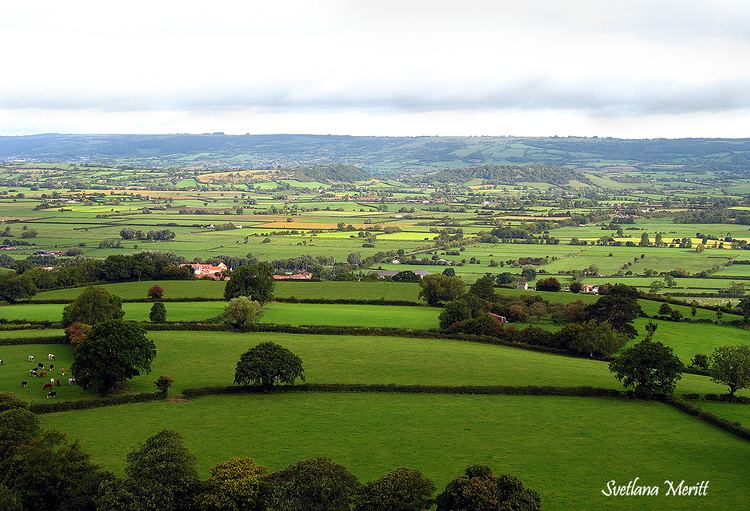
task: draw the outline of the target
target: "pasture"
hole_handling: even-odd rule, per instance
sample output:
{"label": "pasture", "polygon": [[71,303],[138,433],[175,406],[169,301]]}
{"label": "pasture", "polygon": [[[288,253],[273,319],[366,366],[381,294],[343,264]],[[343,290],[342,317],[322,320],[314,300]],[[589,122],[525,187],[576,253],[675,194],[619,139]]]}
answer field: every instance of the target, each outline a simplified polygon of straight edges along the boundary
{"label": "pasture", "polygon": [[199,471],[205,476],[209,467],[233,456],[248,456],[276,470],[303,457],[327,456],[349,467],[361,480],[372,480],[398,465],[420,469],[440,487],[470,464],[485,463],[500,473],[513,473],[541,493],[544,510],[657,509],[685,509],[686,501],[663,496],[645,499],[618,498],[616,504],[599,493],[611,478],[626,484],[636,474],[644,481],[660,485],[666,477],[697,482],[711,477],[711,491],[703,503],[712,509],[742,509],[750,486],[745,475],[750,444],[659,403],[608,399],[501,396],[363,394],[286,394],[278,395],[213,396],[182,403],[158,402],[46,415],[41,418],[46,427],[66,431],[107,468],[122,473],[125,456],[136,444],[163,428],[174,428],[185,436],[187,446],[197,455]]}

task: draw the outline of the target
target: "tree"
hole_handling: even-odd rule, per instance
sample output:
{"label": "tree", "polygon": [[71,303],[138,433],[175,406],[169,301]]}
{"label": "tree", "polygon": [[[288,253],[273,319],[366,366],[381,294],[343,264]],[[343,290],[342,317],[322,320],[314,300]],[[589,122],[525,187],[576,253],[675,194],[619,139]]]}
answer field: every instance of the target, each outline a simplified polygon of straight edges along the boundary
{"label": "tree", "polygon": [[14,393],[10,392],[0,392],[0,412],[2,412],[13,409],[22,408],[27,408],[26,402],[18,398]]}
{"label": "tree", "polygon": [[164,289],[160,286],[158,285],[154,285],[148,289],[147,296],[150,298],[155,299],[159,299],[163,298],[164,293]]}
{"label": "tree", "polygon": [[681,378],[684,367],[679,358],[674,355],[672,348],[651,340],[643,340],[626,350],[609,364],[610,371],[621,381],[626,388],[634,387],[636,396],[645,398],[654,396],[667,395],[673,393],[677,381]]}
{"label": "tree", "polygon": [[690,367],[702,370],[709,370],[710,366],[710,360],[708,356],[704,354],[697,354],[691,358],[691,362]]}
{"label": "tree", "polygon": [[429,305],[435,306],[443,302],[451,301],[461,296],[465,293],[465,285],[462,279],[458,277],[450,277],[440,274],[432,274],[424,277],[420,284],[421,288],[419,297],[425,299]]}
{"label": "tree", "polygon": [[672,315],[673,310],[668,303],[664,302],[664,304],[663,302],[658,310],[658,314],[661,316],[665,316],[668,317]]}
{"label": "tree", "polygon": [[357,252],[348,254],[347,259],[348,264],[349,264],[355,267],[361,267],[363,263],[363,261],[360,253]]}
{"label": "tree", "polygon": [[541,319],[548,314],[548,310],[544,302],[538,301],[534,302],[528,307],[529,315],[536,318],[537,320],[541,320]]}
{"label": "tree", "polygon": [[166,394],[172,385],[174,381],[173,377],[162,375],[157,379],[154,383],[160,393]]}
{"label": "tree", "polygon": [[579,293],[582,291],[583,287],[582,283],[579,281],[574,281],[569,284],[569,290],[573,293]]}
{"label": "tree", "polygon": [[590,321],[581,323],[575,323],[567,325],[561,330],[560,334],[567,348],[574,352],[587,355],[590,358],[595,356],[600,357],[609,356],[616,352],[621,346],[620,342],[612,328],[610,323],[605,321],[600,323],[591,319]]}
{"label": "tree", "polygon": [[712,381],[717,383],[726,385],[729,389],[729,395],[733,397],[738,390],[750,387],[750,346],[744,345],[740,345],[734,346],[728,345],[716,348],[711,356],[710,372]]}
{"label": "tree", "polygon": [[38,417],[24,406],[7,409],[0,412],[0,467],[3,467],[3,460],[10,458],[15,451],[17,447],[27,443],[38,434],[40,430]]}
{"label": "tree", "polygon": [[651,283],[649,290],[649,293],[653,294],[657,294],[660,290],[664,288],[664,284],[662,281],[656,280]]}
{"label": "tree", "polygon": [[595,303],[591,304],[586,307],[587,318],[596,320],[600,322],[609,321],[614,329],[634,338],[637,333],[631,322],[642,314],[642,310],[636,299],[619,292],[615,292],[600,297]]}
{"label": "tree", "polygon": [[538,291],[559,292],[561,289],[561,284],[556,278],[550,277],[548,278],[537,281],[536,286],[536,290]]}
{"label": "tree", "polygon": [[261,498],[265,508],[280,511],[349,511],[352,498],[358,488],[358,483],[355,477],[343,466],[335,463],[327,458],[314,458],[296,463],[284,469],[264,478],[261,490]]}
{"label": "tree", "polygon": [[439,315],[439,323],[441,328],[445,329],[456,323],[457,323],[471,319],[473,315],[470,307],[466,301],[460,299],[449,302],[441,312]]}
{"label": "tree", "polygon": [[489,467],[480,465],[467,467],[465,474],[451,481],[437,498],[437,511],[539,511],[541,507],[541,500],[539,495],[536,491],[526,488],[520,480],[511,475],[495,476]]}
{"label": "tree", "polygon": [[91,463],[87,454],[81,450],[77,442],[70,443],[62,432],[47,431],[36,435],[16,447],[11,455],[2,460],[3,482],[14,493],[24,509],[57,509],[66,511],[95,509],[93,502],[101,481],[112,476],[99,470],[97,466]]}
{"label": "tree", "polygon": [[240,296],[230,300],[226,306],[222,316],[223,321],[227,324],[238,329],[249,328],[257,323],[262,313],[262,308],[259,302],[252,300],[244,296]]}
{"label": "tree", "polygon": [[534,280],[535,279],[537,275],[537,271],[532,267],[526,267],[522,269],[521,274],[520,274],[522,278],[527,280],[528,281]]}
{"label": "tree", "polygon": [[163,302],[155,302],[152,306],[149,314],[149,318],[151,322],[158,323],[162,323],[166,321],[166,315],[167,313],[166,308]]}
{"label": "tree", "polygon": [[451,267],[448,267],[443,270],[442,274],[449,277],[455,277],[456,275],[455,269]]}
{"label": "tree", "polygon": [[643,232],[639,243],[638,246],[642,247],[646,247],[650,246],[649,235],[645,232]]}
{"label": "tree", "polygon": [[240,267],[231,273],[231,279],[226,284],[224,292],[224,296],[226,300],[242,296],[250,297],[262,304],[270,301],[273,297],[274,284],[273,273],[273,268],[269,263],[261,262],[261,263],[245,265]]}
{"label": "tree", "polygon": [[4,300],[10,303],[15,303],[20,300],[28,299],[34,296],[38,290],[32,279],[25,275],[17,275],[12,273],[0,279],[0,299]]}
{"label": "tree", "polygon": [[737,305],[737,309],[743,316],[745,323],[750,322],[750,297],[747,296],[740,299]]}
{"label": "tree", "polygon": [[653,339],[653,337],[658,327],[658,325],[652,321],[648,321],[645,326],[645,329],[647,333],[645,339],[649,340]]}
{"label": "tree", "polygon": [[88,287],[71,303],[63,308],[62,324],[67,327],[76,322],[84,323],[90,325],[94,325],[98,323],[122,319],[124,315],[122,308],[122,302],[120,298],[111,294],[106,290],[100,287]]}
{"label": "tree", "polygon": [[77,383],[87,390],[93,390],[102,394],[106,394],[114,390],[116,386],[140,374],[150,372],[152,362],[156,355],[155,345],[146,335],[142,326],[136,323],[114,320],[94,325],[88,335],[86,340],[77,347],[72,367]]}
{"label": "tree", "polygon": [[405,468],[397,468],[384,476],[363,486],[358,493],[356,500],[355,511],[421,511],[430,509],[433,502],[432,496],[435,490],[435,485],[418,471]]}
{"label": "tree", "polygon": [[721,320],[723,316],[723,311],[719,308],[717,308],[715,312],[717,320],[717,324],[721,324]]}
{"label": "tree", "polygon": [[402,271],[395,274],[391,279],[394,282],[421,282],[421,277],[412,271],[406,270],[407,271]]}
{"label": "tree", "polygon": [[104,485],[97,501],[97,509],[129,510],[146,509],[165,511],[176,511],[193,509],[191,504],[200,484],[195,465],[196,459],[185,446],[181,435],[175,431],[166,429],[147,439],[145,443],[129,453],[127,457],[126,479],[113,481]]}
{"label": "tree", "polygon": [[206,482],[202,491],[196,496],[195,503],[198,510],[203,511],[236,511],[255,510],[258,504],[261,484],[261,477],[267,473],[268,469],[255,463],[253,459],[247,458],[234,457],[209,469],[210,476]]}
{"label": "tree", "polygon": [[234,382],[241,385],[256,385],[269,389],[276,383],[293,384],[298,377],[304,382],[304,372],[301,358],[284,347],[272,342],[262,342],[243,354],[237,364]]}
{"label": "tree", "polygon": [[470,286],[469,293],[489,302],[494,302],[497,298],[494,287],[494,280],[492,276],[488,274],[478,279]]}
{"label": "tree", "polygon": [[86,324],[78,322],[76,322],[64,329],[68,342],[75,347],[85,340],[87,336],[91,329],[91,325]]}

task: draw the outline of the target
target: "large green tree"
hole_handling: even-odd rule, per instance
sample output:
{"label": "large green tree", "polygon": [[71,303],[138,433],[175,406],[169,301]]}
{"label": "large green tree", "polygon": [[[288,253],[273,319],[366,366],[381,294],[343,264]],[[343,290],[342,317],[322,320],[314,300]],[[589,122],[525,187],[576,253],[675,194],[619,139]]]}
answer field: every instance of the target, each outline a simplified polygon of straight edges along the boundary
{"label": "large green tree", "polygon": [[113,320],[119,320],[123,318],[124,314],[122,307],[122,300],[118,297],[109,293],[106,289],[99,287],[88,287],[71,303],[64,307],[62,319],[63,326],[67,327],[77,322],[90,325]]}
{"label": "large green tree", "polygon": [[633,388],[636,396],[645,398],[656,396],[672,394],[677,382],[681,378],[684,367],[681,361],[673,352],[672,348],[651,340],[643,340],[626,350],[609,364],[610,371],[621,381],[626,388]]}
{"label": "large green tree", "polygon": [[148,338],[142,326],[136,323],[114,320],[94,325],[84,341],[76,348],[72,370],[78,384],[87,390],[93,390],[103,394],[113,391],[117,385],[143,373],[150,372],[152,362],[156,355],[156,349],[153,341]]}
{"label": "large green tree", "polygon": [[286,348],[272,342],[262,342],[249,350],[242,355],[236,366],[234,383],[242,385],[255,385],[270,388],[277,383],[293,384],[298,377],[304,382],[304,372],[301,358]]}
{"label": "large green tree", "polygon": [[358,493],[356,500],[355,511],[421,511],[430,509],[434,501],[432,497],[435,491],[435,486],[433,482],[423,476],[421,472],[406,468],[397,468],[384,476],[363,486]]}
{"label": "large green tree", "polygon": [[465,285],[463,281],[460,277],[450,277],[440,274],[432,274],[424,277],[420,283],[421,289],[419,296],[425,299],[429,305],[435,306],[441,303],[448,302],[456,299],[465,293]]}
{"label": "large green tree", "polygon": [[611,324],[607,320],[601,323],[591,320],[586,322],[567,324],[559,333],[568,349],[574,352],[592,357],[596,356],[599,357],[612,355],[621,347],[621,343],[612,328]]}
{"label": "large green tree", "polygon": [[210,476],[204,485],[202,490],[195,500],[196,507],[201,511],[236,511],[255,510],[258,504],[261,482],[261,477],[267,473],[268,469],[255,463],[253,459],[236,457],[209,469]]}
{"label": "large green tree", "polygon": [[494,475],[489,467],[481,465],[468,467],[463,475],[451,481],[437,498],[437,511],[538,511],[542,508],[539,494],[535,491],[525,487],[519,479],[511,475]]}
{"label": "large green tree", "polygon": [[586,313],[588,318],[601,322],[608,321],[614,329],[632,338],[636,336],[637,332],[631,323],[642,314],[642,310],[636,298],[620,293],[614,293],[601,296],[595,303],[591,304],[586,307]]}
{"label": "large green tree", "polygon": [[730,345],[716,348],[710,358],[710,371],[712,381],[725,385],[729,388],[729,392],[730,396],[734,396],[737,391],[743,389],[750,387],[750,346],[745,345],[729,346]]}
{"label": "large green tree", "polygon": [[259,263],[242,266],[232,272],[230,279],[225,285],[224,296],[226,300],[242,296],[249,297],[261,303],[272,301],[274,288],[273,267],[268,263],[263,262]]}
{"label": "large green tree", "polygon": [[4,300],[10,303],[14,303],[20,300],[28,299],[34,296],[38,290],[32,279],[25,275],[17,275],[12,273],[0,279],[0,299]]}
{"label": "large green tree", "polygon": [[469,293],[474,295],[486,301],[493,302],[497,299],[494,286],[494,278],[490,275],[486,275],[479,278],[470,286]]}
{"label": "large green tree", "polygon": [[359,485],[356,478],[343,466],[335,463],[327,458],[315,458],[301,461],[264,478],[261,492],[263,505],[269,510],[280,511],[351,511],[351,501]]}
{"label": "large green tree", "polygon": [[231,299],[226,306],[222,316],[223,322],[237,329],[248,328],[257,323],[262,313],[262,307],[258,301],[252,300],[245,296],[241,296]]}

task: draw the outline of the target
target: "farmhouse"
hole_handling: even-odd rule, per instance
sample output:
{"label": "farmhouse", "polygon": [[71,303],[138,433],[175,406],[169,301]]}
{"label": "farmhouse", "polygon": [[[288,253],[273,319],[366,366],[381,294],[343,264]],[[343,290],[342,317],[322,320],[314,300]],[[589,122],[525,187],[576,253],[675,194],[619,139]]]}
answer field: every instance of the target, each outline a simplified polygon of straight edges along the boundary
{"label": "farmhouse", "polygon": [[313,275],[311,272],[304,272],[292,273],[288,273],[281,275],[273,275],[273,280],[308,280],[312,279]]}
{"label": "farmhouse", "polygon": [[194,264],[184,264],[180,266],[187,266],[192,267],[195,278],[204,279],[223,280],[227,280],[230,278],[225,276],[228,267],[222,262],[215,266],[210,264],[192,263]]}
{"label": "farmhouse", "polygon": [[[383,279],[391,277],[401,272],[400,271],[386,270],[379,270],[374,272],[379,278]],[[423,278],[429,274],[429,272],[425,270],[413,270],[413,272],[421,278]]]}
{"label": "farmhouse", "polygon": [[581,288],[581,292],[591,294],[598,294],[599,290],[599,286],[595,284],[583,284]]}
{"label": "farmhouse", "polygon": [[516,283],[516,289],[528,290],[528,282],[524,281],[520,281]]}

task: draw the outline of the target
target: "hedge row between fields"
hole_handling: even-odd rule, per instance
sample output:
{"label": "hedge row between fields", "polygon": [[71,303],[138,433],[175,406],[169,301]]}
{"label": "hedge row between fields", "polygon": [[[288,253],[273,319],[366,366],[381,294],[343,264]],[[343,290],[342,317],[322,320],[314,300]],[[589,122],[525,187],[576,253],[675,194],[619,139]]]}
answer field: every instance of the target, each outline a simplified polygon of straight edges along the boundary
{"label": "hedge row between fields", "polygon": [[168,394],[160,392],[154,392],[152,393],[145,393],[129,394],[109,397],[88,399],[73,401],[64,401],[44,403],[37,403],[31,404],[29,408],[32,413],[41,414],[105,407],[125,404],[145,402],[165,399]]}
{"label": "hedge row between fields", "polygon": [[672,396],[662,398],[662,401],[685,413],[709,423],[746,440],[750,441],[750,430],[739,423],[724,418],[702,409],[683,399]]}

